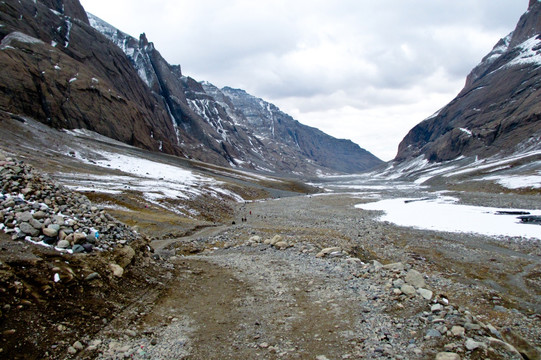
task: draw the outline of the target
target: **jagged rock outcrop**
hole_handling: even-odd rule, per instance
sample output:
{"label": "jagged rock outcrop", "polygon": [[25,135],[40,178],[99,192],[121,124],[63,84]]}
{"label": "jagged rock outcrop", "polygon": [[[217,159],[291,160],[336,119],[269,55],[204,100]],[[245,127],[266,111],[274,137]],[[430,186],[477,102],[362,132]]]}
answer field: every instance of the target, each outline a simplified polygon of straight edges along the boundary
{"label": "jagged rock outcrop", "polygon": [[330,136],[315,128],[301,124],[272,104],[251,95],[242,90],[225,87],[222,91],[229,100],[223,105],[229,107],[231,103],[234,107],[229,110],[233,117],[244,117],[246,122],[255,135],[267,148],[275,144],[285,151],[286,147],[291,153],[296,153],[301,162],[304,157],[319,166],[341,172],[350,173],[366,171],[380,165],[382,161],[350,140],[338,139]]}
{"label": "jagged rock outcrop", "polygon": [[469,75],[464,88],[453,101],[438,112],[413,128],[400,143],[395,161],[402,161],[422,155],[430,161],[439,162],[454,159],[461,156],[472,156],[487,157],[497,154],[507,155],[511,153],[540,148],[541,130],[541,2],[532,0],[526,13],[521,17],[515,30],[506,37],[500,40],[493,49]]}

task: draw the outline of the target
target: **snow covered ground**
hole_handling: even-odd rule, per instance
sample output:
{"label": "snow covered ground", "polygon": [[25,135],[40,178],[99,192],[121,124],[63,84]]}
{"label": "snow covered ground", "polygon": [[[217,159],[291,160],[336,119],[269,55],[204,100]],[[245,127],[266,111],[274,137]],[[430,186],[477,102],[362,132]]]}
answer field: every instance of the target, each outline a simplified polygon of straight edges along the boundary
{"label": "snow covered ground", "polygon": [[[226,199],[240,202],[244,200],[241,196],[226,188],[226,184],[216,179],[182,167],[139,156],[128,151],[116,152],[86,148],[73,149],[73,157],[87,166],[95,167],[98,174],[92,174],[83,172],[71,173],[59,173],[54,176],[66,186],[76,191],[101,193],[117,195],[127,191],[140,193],[145,201],[178,213],[189,216],[196,215],[183,201],[193,200],[202,196],[210,196],[220,199]],[[71,132],[71,135],[86,137],[94,134],[89,134],[78,132]]]}
{"label": "snow covered ground", "polygon": [[376,210],[385,212],[379,217],[379,221],[387,221],[397,225],[422,229],[451,232],[474,233],[499,237],[519,237],[541,239],[541,226],[521,223],[516,215],[500,215],[496,212],[503,210],[508,211],[525,211],[533,215],[541,215],[541,210],[505,209],[457,204],[458,199],[447,196],[438,196],[430,199],[416,198],[394,198],[359,205],[355,207],[366,210]]}
{"label": "snow covered ground", "polygon": [[243,201],[242,197],[220,187],[223,183],[212,178],[198,175],[191,171],[179,167],[125,154],[114,153],[103,151],[95,152],[102,159],[94,160],[80,157],[81,161],[104,168],[123,172],[125,175],[106,176],[100,175],[86,175],[82,180],[80,175],[63,174],[62,178],[67,182],[67,186],[77,191],[91,191],[109,193],[119,193],[125,190],[139,191],[144,194],[145,199],[155,204],[162,199],[190,199],[205,194],[217,197],[227,196],[238,201]]}

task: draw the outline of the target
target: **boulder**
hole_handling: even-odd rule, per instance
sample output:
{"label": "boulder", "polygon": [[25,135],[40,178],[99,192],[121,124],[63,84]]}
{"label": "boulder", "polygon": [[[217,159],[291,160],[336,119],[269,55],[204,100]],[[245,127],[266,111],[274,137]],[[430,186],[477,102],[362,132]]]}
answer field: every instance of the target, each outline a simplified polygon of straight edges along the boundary
{"label": "boulder", "polygon": [[406,284],[403,284],[400,289],[402,292],[403,293],[407,295],[415,295],[416,293],[416,291],[414,287],[410,285]]}
{"label": "boulder", "polygon": [[115,250],[115,260],[117,264],[124,268],[130,264],[131,264],[135,255],[135,252],[133,248],[129,246],[124,246]]}
{"label": "boulder", "polygon": [[279,242],[282,241],[282,236],[278,235],[276,235],[270,240],[270,244],[273,245],[274,245]]}
{"label": "boulder", "polygon": [[405,282],[417,288],[425,288],[426,284],[422,274],[421,273],[413,269],[407,272],[405,279]]}
{"label": "boulder", "polygon": [[541,360],[541,350],[536,346],[531,344],[527,341],[521,336],[511,329],[506,327],[502,332],[503,339],[508,343],[512,345],[526,358],[530,359]]}
{"label": "boulder", "polygon": [[417,288],[417,293],[423,297],[423,298],[427,300],[431,300],[433,295],[433,292],[429,290],[423,288],[419,288],[418,290]]}
{"label": "boulder", "polygon": [[459,326],[453,326],[450,331],[452,335],[452,336],[459,337],[463,337],[465,334],[465,330],[463,327]]}
{"label": "boulder", "polygon": [[479,348],[486,349],[488,345],[482,342],[475,341],[474,339],[470,338],[468,338],[465,343],[465,346],[467,350],[472,351]]}
{"label": "boulder", "polygon": [[21,232],[27,235],[34,237],[38,236],[40,233],[40,231],[28,223],[27,222],[23,222],[19,224],[19,228]]}
{"label": "boulder", "polygon": [[33,217],[31,213],[27,211],[26,212],[18,213],[15,214],[16,219],[20,222],[29,222]]}
{"label": "boulder", "polygon": [[66,249],[70,247],[70,245],[69,241],[65,240],[61,240],[57,243],[56,247],[60,248],[61,249]]}
{"label": "boulder", "polygon": [[490,346],[491,347],[498,350],[501,350],[510,354],[520,359],[522,356],[516,348],[510,344],[496,338],[490,337],[488,337],[487,340]]}
{"label": "boulder", "polygon": [[394,263],[383,265],[383,268],[388,270],[399,271],[403,271],[405,268],[404,264],[400,262],[396,262],[398,263]]}
{"label": "boulder", "polygon": [[58,236],[58,230],[50,226],[47,226],[49,227],[43,229],[42,231],[45,236],[52,238],[54,238]]}

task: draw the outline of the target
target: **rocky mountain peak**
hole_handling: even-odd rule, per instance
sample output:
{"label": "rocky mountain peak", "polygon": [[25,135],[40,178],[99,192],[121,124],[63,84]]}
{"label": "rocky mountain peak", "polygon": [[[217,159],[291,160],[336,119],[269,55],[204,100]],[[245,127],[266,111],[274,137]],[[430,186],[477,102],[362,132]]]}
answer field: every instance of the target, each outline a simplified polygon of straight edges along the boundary
{"label": "rocky mountain peak", "polygon": [[140,34],[139,40],[140,46],[146,46],[150,43],[149,42],[147,38],[145,33],[141,33],[143,34]]}
{"label": "rocky mountain peak", "polygon": [[512,48],[537,35],[541,34],[541,2],[537,0],[531,0],[529,6],[528,11],[524,14],[523,14],[518,23],[516,28],[512,34],[512,37],[509,45],[511,49]]}
{"label": "rocky mountain peak", "polygon": [[540,148],[539,143],[541,134],[541,1],[530,1],[529,8],[521,17],[514,31],[500,40],[492,50],[468,76],[465,86],[455,99],[438,112],[413,128],[400,143],[396,160],[401,161],[422,155],[427,159],[434,162],[451,160],[461,156],[476,156],[484,158],[498,154],[511,154],[535,147]]}

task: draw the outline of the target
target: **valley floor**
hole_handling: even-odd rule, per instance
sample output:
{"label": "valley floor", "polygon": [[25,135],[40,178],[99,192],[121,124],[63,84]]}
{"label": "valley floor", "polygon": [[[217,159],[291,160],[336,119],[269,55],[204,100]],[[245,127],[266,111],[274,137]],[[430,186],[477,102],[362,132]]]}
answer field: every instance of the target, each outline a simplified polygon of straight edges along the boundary
{"label": "valley floor", "polygon": [[[246,359],[250,358],[319,359],[377,358],[432,359],[440,352],[452,352],[469,359],[520,359],[521,355],[506,347],[502,340],[514,345],[520,352],[539,355],[531,344],[541,344],[540,294],[541,251],[538,244],[503,241],[475,235],[431,232],[399,227],[374,221],[375,213],[353,208],[360,200],[356,195],[301,196],[247,203],[238,207],[235,213],[235,225],[211,227],[182,238],[154,242],[155,250],[170,264],[169,279],[161,296],[117,316],[116,320],[87,342],[97,344],[93,349],[78,355],[106,359],[130,357],[140,359]],[[407,274],[413,269],[423,272],[425,284],[415,284],[412,294],[404,286]],[[433,291],[429,301],[420,295],[419,288]],[[263,240],[280,236],[281,243],[270,245]],[[329,247],[339,247],[323,257],[320,251]]]}
{"label": "valley floor", "polygon": [[[0,342],[0,358],[13,359],[252,359],[353,359],[358,358],[433,359],[442,352],[455,353],[463,359],[541,359],[540,351],[533,346],[541,343],[541,241],[416,229],[378,221],[379,211],[359,209],[356,205],[389,198],[425,198],[448,188],[436,182],[432,189],[405,182],[343,188],[332,194],[298,195],[318,192],[316,188],[294,180],[279,179],[146,152],[86,133],[54,131],[36,122],[5,121],[0,128],[1,149],[71,189],[83,191],[97,208],[150,237],[154,255],[144,243],[119,278],[109,268],[117,256],[109,251],[70,255],[0,234]],[[539,193],[507,193],[477,188],[465,189],[462,183],[445,193],[468,205],[540,210]],[[182,182],[171,176],[171,166],[184,175]],[[238,199],[268,199],[237,203]],[[457,359],[448,353],[437,359]],[[151,162],[151,168],[132,166]]]}

